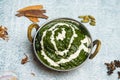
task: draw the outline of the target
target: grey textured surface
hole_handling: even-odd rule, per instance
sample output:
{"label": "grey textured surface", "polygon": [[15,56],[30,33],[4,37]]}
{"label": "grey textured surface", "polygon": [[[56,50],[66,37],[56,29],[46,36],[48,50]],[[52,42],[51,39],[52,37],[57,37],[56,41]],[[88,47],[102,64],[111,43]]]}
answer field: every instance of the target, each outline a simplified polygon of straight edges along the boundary
{"label": "grey textured surface", "polygon": [[[106,71],[106,67],[104,66],[104,62],[109,62],[112,60],[116,59],[120,60],[120,32],[120,1],[118,0],[0,0],[0,24],[6,26],[8,29],[10,40],[7,42],[0,39],[0,72],[9,71],[15,71],[18,76],[19,80],[117,80],[117,71],[113,72],[116,73],[110,76],[107,76]],[[93,40],[98,39],[102,40],[102,47],[98,55],[92,60],[88,60],[88,64],[87,62],[84,66],[73,71],[67,72],[56,72],[48,69],[38,62],[34,61],[33,59],[34,57],[31,45],[27,38],[27,29],[28,27],[31,23],[27,18],[23,17],[19,18],[15,16],[17,10],[24,7],[31,5],[35,5],[38,4],[43,4],[45,9],[47,10],[47,14],[45,14],[49,16],[49,20],[58,17],[68,17],[73,18],[77,20],[81,19],[77,19],[78,15],[85,15],[89,14],[94,15],[97,21],[97,25],[98,26],[94,27],[89,26],[89,24],[85,24],[85,25],[89,30],[93,38]],[[24,56],[24,52],[25,53],[30,57],[30,62],[24,65],[21,65],[21,60]],[[47,21],[41,19],[39,23],[39,25],[40,25]],[[30,74],[32,72],[36,74],[36,76],[35,77]]]}

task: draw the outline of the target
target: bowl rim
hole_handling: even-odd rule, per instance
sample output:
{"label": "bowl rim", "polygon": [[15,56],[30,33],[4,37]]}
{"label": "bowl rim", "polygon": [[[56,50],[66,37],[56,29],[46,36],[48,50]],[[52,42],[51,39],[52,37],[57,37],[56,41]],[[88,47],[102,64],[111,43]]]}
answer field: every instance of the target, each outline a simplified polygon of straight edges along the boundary
{"label": "bowl rim", "polygon": [[[33,47],[34,53],[37,58],[39,61],[40,62],[45,66],[50,69],[52,70],[59,71],[63,71],[61,72],[74,70],[84,65],[88,60],[91,54],[93,46],[93,42],[90,32],[88,30],[83,24],[76,20],[72,18],[64,17],[59,17],[61,18],[56,18],[48,20],[41,25],[35,34],[35,35],[33,39]],[[91,48],[90,52],[88,56],[84,62],[77,66],[70,69],[62,70],[63,69],[58,69],[51,67],[43,62],[38,55],[35,48],[35,40],[38,33],[41,28],[45,25],[55,20],[59,20],[60,19],[65,19],[74,21],[80,24],[80,26],[81,24],[83,28],[84,27],[87,31],[89,34],[91,41],[91,45],[90,43]]]}

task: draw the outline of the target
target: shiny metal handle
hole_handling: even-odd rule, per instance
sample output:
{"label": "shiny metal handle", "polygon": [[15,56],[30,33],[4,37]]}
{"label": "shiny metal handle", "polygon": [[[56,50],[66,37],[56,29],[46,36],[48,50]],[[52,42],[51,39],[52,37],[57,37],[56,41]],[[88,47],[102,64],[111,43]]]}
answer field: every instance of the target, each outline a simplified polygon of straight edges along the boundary
{"label": "shiny metal handle", "polygon": [[34,27],[36,30],[36,32],[39,28],[39,25],[34,23],[32,24],[28,27],[27,35],[28,39],[31,43],[33,42],[33,38],[31,34]]}
{"label": "shiny metal handle", "polygon": [[93,42],[93,48],[96,44],[97,45],[95,50],[93,54],[90,55],[89,59],[93,59],[97,54],[99,52],[101,45],[101,41],[100,40],[96,40],[94,41]]}

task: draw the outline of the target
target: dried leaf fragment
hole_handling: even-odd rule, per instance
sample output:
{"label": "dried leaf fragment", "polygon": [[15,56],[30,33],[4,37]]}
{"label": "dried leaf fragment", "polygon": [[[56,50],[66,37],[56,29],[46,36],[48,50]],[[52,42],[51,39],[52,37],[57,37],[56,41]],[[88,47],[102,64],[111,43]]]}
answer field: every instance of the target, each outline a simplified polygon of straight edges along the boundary
{"label": "dried leaf fragment", "polygon": [[21,64],[25,64],[26,63],[30,61],[28,61],[28,57],[25,53],[24,56],[25,54],[25,58],[22,59]]}
{"label": "dried leaf fragment", "polygon": [[31,73],[31,75],[35,76],[35,73]]}
{"label": "dried leaf fragment", "polygon": [[37,14],[39,15],[33,14],[28,14],[30,13],[24,15],[27,17],[31,17],[40,18],[47,19],[49,17],[43,14]]}
{"label": "dried leaf fragment", "polygon": [[30,21],[35,22],[39,22],[38,18],[31,17],[27,17]]}
{"label": "dried leaf fragment", "polygon": [[36,10],[43,9],[43,5],[32,5],[34,6],[29,6],[21,9],[16,12],[22,12],[28,10]]}
{"label": "dried leaf fragment", "polygon": [[4,40],[8,40],[9,39],[7,29],[6,27],[0,26],[0,38],[2,38]]}

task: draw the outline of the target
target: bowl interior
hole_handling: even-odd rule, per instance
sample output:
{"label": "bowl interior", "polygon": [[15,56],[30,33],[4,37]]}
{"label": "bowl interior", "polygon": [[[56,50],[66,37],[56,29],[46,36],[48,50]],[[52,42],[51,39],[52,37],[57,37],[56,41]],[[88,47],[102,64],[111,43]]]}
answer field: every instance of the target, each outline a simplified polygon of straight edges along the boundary
{"label": "bowl interior", "polygon": [[92,40],[89,31],[79,22],[75,20],[67,18],[58,18],[60,19],[55,19],[48,22],[40,27],[36,34],[35,38],[34,39],[34,44],[33,42],[35,53],[40,62],[41,62],[46,66],[54,70],[61,71],[68,71],[73,69],[84,63],[85,61],[88,57],[91,51],[91,46]]}

